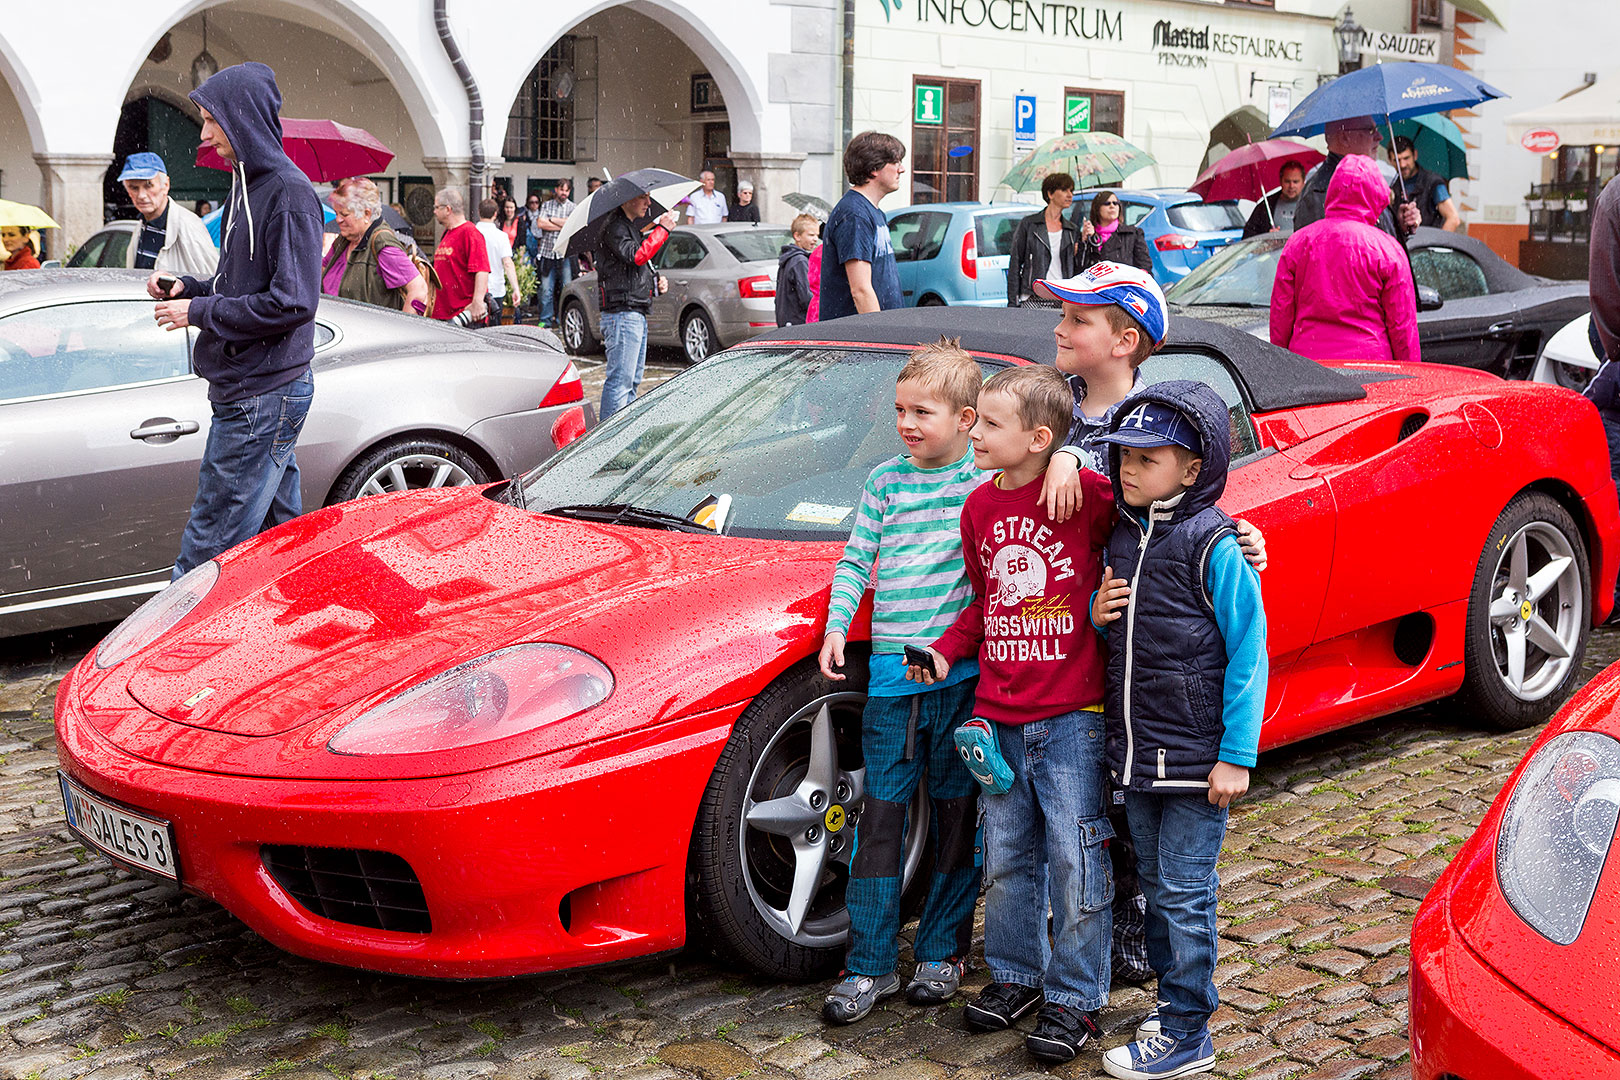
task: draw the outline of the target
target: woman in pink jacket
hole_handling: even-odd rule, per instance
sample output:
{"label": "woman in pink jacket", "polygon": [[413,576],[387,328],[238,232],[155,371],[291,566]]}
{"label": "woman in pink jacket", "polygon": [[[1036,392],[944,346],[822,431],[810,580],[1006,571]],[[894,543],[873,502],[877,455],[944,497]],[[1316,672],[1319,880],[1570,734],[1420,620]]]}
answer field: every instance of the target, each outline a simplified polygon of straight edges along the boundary
{"label": "woman in pink jacket", "polygon": [[1416,298],[1409,260],[1400,243],[1373,225],[1392,193],[1372,158],[1351,154],[1340,161],[1328,186],[1325,217],[1292,234],[1281,254],[1274,283],[1270,311],[1270,339],[1274,343],[1314,359],[1420,362],[1421,357],[1416,322]]}

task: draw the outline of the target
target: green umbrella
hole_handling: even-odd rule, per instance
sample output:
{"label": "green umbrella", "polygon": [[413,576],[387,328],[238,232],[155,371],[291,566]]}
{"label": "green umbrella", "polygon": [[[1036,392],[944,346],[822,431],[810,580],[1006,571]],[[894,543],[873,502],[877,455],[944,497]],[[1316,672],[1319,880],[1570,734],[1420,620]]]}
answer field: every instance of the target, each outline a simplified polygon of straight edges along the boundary
{"label": "green umbrella", "polygon": [[1054,173],[1066,173],[1073,177],[1078,189],[1121,184],[1127,176],[1143,168],[1157,164],[1152,156],[1118,136],[1107,132],[1079,132],[1053,138],[1037,147],[999,182],[1017,191],[1039,190],[1045,177]]}
{"label": "green umbrella", "polygon": [[[1454,122],[1440,114],[1426,114],[1393,121],[1393,136],[1404,136],[1412,140],[1418,164],[1440,175],[1447,181],[1468,176],[1468,167],[1462,133]],[[1386,127],[1383,142],[1388,147],[1393,143]]]}

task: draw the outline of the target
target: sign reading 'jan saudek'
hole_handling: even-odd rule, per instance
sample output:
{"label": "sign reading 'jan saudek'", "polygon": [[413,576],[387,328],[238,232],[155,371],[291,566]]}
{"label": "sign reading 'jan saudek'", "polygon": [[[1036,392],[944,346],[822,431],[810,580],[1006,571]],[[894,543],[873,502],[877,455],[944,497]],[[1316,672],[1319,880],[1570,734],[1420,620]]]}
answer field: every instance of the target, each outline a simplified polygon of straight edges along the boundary
{"label": "sign reading 'jan saudek'", "polygon": [[1174,26],[1170,20],[1161,20],[1153,26],[1152,49],[1159,50],[1160,62],[1180,66],[1204,66],[1196,61],[1204,58],[1200,54],[1217,54],[1221,56],[1259,60],[1281,60],[1297,63],[1302,62],[1303,41],[1280,39],[1260,35],[1216,32],[1212,27]]}
{"label": "sign reading 'jan saudek'", "polygon": [[[1039,34],[1069,39],[1123,41],[1123,13],[1092,6],[1036,0],[910,0],[916,11],[916,22]],[[896,0],[885,0],[884,9],[887,17],[891,4],[900,7]]]}

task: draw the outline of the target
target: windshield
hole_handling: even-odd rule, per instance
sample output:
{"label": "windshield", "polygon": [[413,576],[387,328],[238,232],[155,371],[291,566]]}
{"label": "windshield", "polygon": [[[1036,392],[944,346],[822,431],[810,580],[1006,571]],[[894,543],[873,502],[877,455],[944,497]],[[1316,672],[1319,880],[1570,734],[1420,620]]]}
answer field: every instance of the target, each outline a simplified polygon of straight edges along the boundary
{"label": "windshield", "polygon": [[1279,258],[1287,237],[1278,235],[1259,238],[1227,247],[1200,265],[1165,292],[1169,303],[1188,305],[1219,305],[1268,307]]}
{"label": "windshield", "polygon": [[818,347],[740,348],[716,355],[663,384],[521,478],[522,504],[534,511],[581,505],[627,505],[687,519],[711,501],[727,535],[758,538],[831,540],[847,538],[866,478],[876,465],[902,451],[893,416],[894,387],[905,353]]}
{"label": "windshield", "polygon": [[720,234],[718,238],[723,246],[741,262],[764,261],[776,261],[782,248],[792,242],[789,230],[776,228],[762,229],[756,228]]}
{"label": "windshield", "polygon": [[1168,207],[1166,212],[1170,222],[1177,229],[1195,232],[1210,232],[1244,228],[1245,220],[1234,201],[1208,203],[1184,203]]}

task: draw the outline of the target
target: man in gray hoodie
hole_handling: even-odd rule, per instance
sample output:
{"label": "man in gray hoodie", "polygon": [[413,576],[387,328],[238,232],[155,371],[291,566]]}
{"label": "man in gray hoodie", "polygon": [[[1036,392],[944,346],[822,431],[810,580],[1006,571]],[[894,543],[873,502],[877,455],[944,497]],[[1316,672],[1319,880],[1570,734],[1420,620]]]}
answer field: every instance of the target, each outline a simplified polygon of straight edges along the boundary
{"label": "man in gray hoodie", "polygon": [[195,498],[173,573],[175,579],[257,533],[297,516],[302,510],[295,446],[312,399],[313,322],[320,293],[323,217],[312,184],[283,151],[280,117],[281,96],[271,68],[251,62],[223,69],[191,94],[203,117],[202,135],[232,167],[232,184],[221,221],[221,246],[217,272],[208,279],[183,276],[176,283],[154,271],[147,290],[156,301],[155,318],[165,329],[199,328],[193,352],[194,370],[208,382],[212,416]]}

